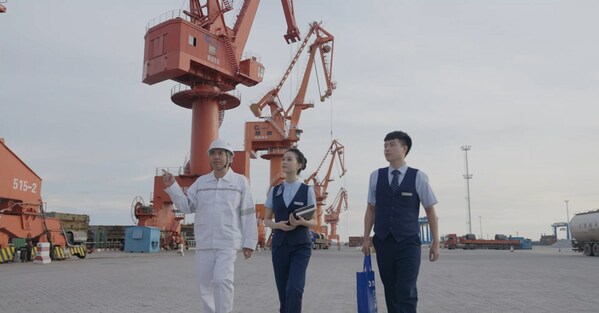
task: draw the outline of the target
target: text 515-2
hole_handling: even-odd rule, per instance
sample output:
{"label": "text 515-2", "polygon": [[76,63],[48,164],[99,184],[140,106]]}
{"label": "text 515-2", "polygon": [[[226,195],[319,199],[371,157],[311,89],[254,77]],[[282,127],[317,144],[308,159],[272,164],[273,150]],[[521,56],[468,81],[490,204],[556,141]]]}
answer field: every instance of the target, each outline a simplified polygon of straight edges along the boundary
{"label": "text 515-2", "polygon": [[37,184],[35,183],[29,183],[28,181],[15,178],[13,181],[13,189],[27,192],[28,190],[32,193],[36,193],[37,188]]}

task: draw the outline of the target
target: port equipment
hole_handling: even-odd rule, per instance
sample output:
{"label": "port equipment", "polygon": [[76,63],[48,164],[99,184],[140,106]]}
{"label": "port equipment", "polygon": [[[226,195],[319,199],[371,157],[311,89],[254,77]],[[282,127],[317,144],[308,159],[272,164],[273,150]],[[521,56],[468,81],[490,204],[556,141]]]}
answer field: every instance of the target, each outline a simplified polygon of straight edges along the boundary
{"label": "port equipment", "polygon": [[84,258],[87,252],[83,245],[88,238],[81,238],[82,243],[69,242],[62,226],[60,219],[46,216],[46,205],[41,198],[42,179],[5,144],[4,139],[0,138],[0,249],[5,249],[17,242],[26,241],[30,248],[37,246],[37,243],[44,242],[50,244],[50,258],[55,259],[65,259],[65,252],[73,251],[73,254],[80,258]]}
{"label": "port equipment", "polygon": [[[246,122],[245,133],[245,148],[252,159],[256,159],[259,152],[262,158],[270,161],[270,176],[268,188],[276,185],[284,180],[284,175],[281,171],[282,157],[287,149],[297,146],[302,130],[298,127],[302,111],[306,109],[314,107],[314,103],[306,103],[305,98],[311,76],[312,68],[315,68],[316,55],[320,55],[326,89],[318,95],[322,101],[331,96],[336,84],[332,80],[332,59],[334,47],[334,37],[316,22],[309,25],[309,30],[300,45],[277,86],[268,92],[257,102],[250,105],[250,109],[254,115],[263,120]],[[306,47],[308,47],[309,58],[304,71],[303,78],[296,95],[289,106],[285,108],[278,96],[281,90]],[[270,240],[266,240],[263,222],[265,215],[265,208],[263,204],[257,204],[256,209],[259,228],[259,245],[267,247]],[[263,116],[262,110],[268,106],[270,110],[270,116]],[[313,36],[314,40],[309,44]]]}
{"label": "port equipment", "polygon": [[[183,167],[173,173],[179,185],[184,188],[189,187],[197,177],[211,172],[207,151],[210,143],[218,137],[218,130],[223,121],[225,111],[236,108],[241,103],[238,95],[232,93],[238,84],[253,86],[262,81],[264,73],[264,67],[256,56],[243,54],[258,7],[260,0],[243,0],[235,13],[231,0],[189,0],[189,10],[171,11],[151,20],[146,27],[142,82],[151,85],[168,80],[180,83],[171,89],[171,99],[175,104],[191,110],[191,138],[190,159]],[[139,226],[159,227],[164,234],[161,240],[161,247],[174,250],[183,239],[180,232],[180,218],[164,188],[160,177],[162,169],[157,169],[154,181],[153,197],[149,206],[139,203],[135,216]],[[290,42],[299,41],[299,32],[295,26],[292,2],[282,1],[289,32],[283,37]],[[244,151],[236,151],[232,168],[236,172],[249,177],[249,153]],[[230,27],[225,22],[225,15],[228,11],[234,13],[235,19]]]}
{"label": "port equipment", "polygon": [[342,211],[346,211],[348,207],[348,197],[346,188],[341,187],[336,197],[331,205],[326,210],[325,219],[324,217],[325,223],[330,225],[330,233],[327,234],[327,238],[332,241],[336,239],[338,250],[340,250],[340,239],[337,233],[337,225],[340,220],[340,215]]}
{"label": "port equipment", "polygon": [[[304,182],[313,186],[315,193],[317,209],[316,211],[317,217],[317,225],[311,228],[317,233],[322,233],[326,234],[327,239],[330,239],[325,225],[323,228],[322,222],[323,206],[326,205],[326,200],[328,196],[328,189],[329,183],[333,181],[332,174],[332,170],[335,164],[335,161],[338,160],[340,169],[338,178],[343,177],[346,172],[344,157],[345,155],[344,150],[344,146],[336,140],[333,140],[321,162],[318,167]],[[328,159],[329,160],[324,177],[319,178],[319,174]]]}
{"label": "port equipment", "polygon": [[553,223],[551,226],[553,229],[554,234],[556,237],[557,239],[557,231],[559,227],[561,230],[565,230],[567,235],[567,239],[570,239],[569,235],[570,233],[570,225],[566,222],[555,222],[557,223]]}

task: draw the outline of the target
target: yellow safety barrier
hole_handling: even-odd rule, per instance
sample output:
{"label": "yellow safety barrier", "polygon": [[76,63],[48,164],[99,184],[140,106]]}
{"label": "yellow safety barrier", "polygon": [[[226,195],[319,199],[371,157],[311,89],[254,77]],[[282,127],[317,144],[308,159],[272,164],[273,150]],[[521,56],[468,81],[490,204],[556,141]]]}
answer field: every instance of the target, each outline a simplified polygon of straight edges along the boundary
{"label": "yellow safety barrier", "polygon": [[54,249],[54,259],[57,260],[65,260],[65,256],[62,247],[58,246],[55,246]]}
{"label": "yellow safety barrier", "polygon": [[[80,258],[84,258],[86,255],[86,248],[83,246],[68,247],[67,249],[64,249],[59,246],[54,246],[54,260],[63,260],[71,258],[73,255],[77,255]],[[0,249],[0,264],[10,262],[14,262],[15,247],[8,247]],[[31,252],[33,257],[36,255],[38,250],[36,246],[33,246]]]}
{"label": "yellow safety barrier", "polygon": [[71,254],[77,254],[81,257],[85,257],[86,253],[86,248],[83,246],[79,246],[75,247],[70,247],[70,250]]}
{"label": "yellow safety barrier", "polygon": [[3,263],[8,262],[8,256],[6,252],[5,253],[5,248],[1,248],[3,249],[0,249],[0,263]]}
{"label": "yellow safety barrier", "polygon": [[14,262],[14,252],[15,250],[13,246],[5,248],[0,249],[0,263]]}

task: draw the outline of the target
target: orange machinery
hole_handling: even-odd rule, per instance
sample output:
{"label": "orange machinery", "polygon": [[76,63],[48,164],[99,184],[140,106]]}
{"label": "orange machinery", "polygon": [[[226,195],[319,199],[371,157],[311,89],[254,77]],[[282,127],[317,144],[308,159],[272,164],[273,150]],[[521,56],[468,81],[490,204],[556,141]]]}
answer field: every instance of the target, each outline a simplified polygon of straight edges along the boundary
{"label": "orange machinery", "polygon": [[[42,179],[30,168],[12,151],[6,145],[4,140],[0,137],[0,248],[6,248],[13,239],[20,238],[30,240],[34,246],[39,242],[47,242],[51,244],[51,257],[54,257],[55,247],[65,248],[70,246],[64,233],[60,219],[45,217],[44,206],[41,196]],[[79,250],[75,254],[79,257],[85,257],[84,250]]]}
{"label": "orange machinery", "polygon": [[[189,187],[197,177],[211,171],[207,151],[211,142],[216,139],[226,111],[237,107],[240,103],[239,98],[231,93],[239,83],[252,87],[263,80],[264,68],[255,56],[246,57],[242,56],[260,0],[243,0],[232,27],[226,26],[225,13],[234,10],[230,0],[208,0],[202,5],[199,0],[190,0],[189,11],[172,11],[152,20],[148,25],[145,40],[143,75],[143,82],[150,85],[168,80],[173,80],[180,83],[171,90],[171,100],[178,105],[191,110],[192,119],[190,159],[188,164],[177,173],[176,180],[184,188]],[[163,233],[162,247],[175,247],[181,240],[179,221],[183,218],[175,212],[172,202],[164,190],[164,186],[157,171],[154,182],[152,206],[148,207],[140,203],[134,211],[140,226],[158,226]],[[289,27],[285,39],[289,41],[299,41],[299,36],[293,15],[293,9],[287,1],[282,1]],[[245,151],[236,151],[232,167],[234,171],[249,177],[249,153]]]}
{"label": "orange machinery", "polygon": [[328,238],[331,240],[336,240],[337,242],[338,249],[340,249],[340,243],[339,236],[337,233],[337,225],[340,219],[341,210],[342,206],[344,211],[347,210],[348,206],[347,192],[345,188],[342,187],[338,194],[333,202],[333,204],[326,209],[325,219],[325,223],[330,224],[331,228]]}
{"label": "orange machinery", "polygon": [[[314,188],[316,199],[317,208],[316,212],[317,216],[317,225],[311,229],[317,233],[328,233],[326,226],[322,225],[322,206],[326,204],[326,199],[328,196],[328,190],[327,192],[329,182],[334,181],[331,177],[333,166],[338,157],[341,169],[339,177],[343,177],[346,172],[344,158],[344,146],[336,140],[334,140],[329,148],[327,153],[314,173],[304,181],[307,184],[312,184]],[[328,168],[323,179],[318,179],[318,173],[329,156],[331,156]]]}
{"label": "orange machinery", "polygon": [[[314,107],[314,103],[304,103],[312,68],[318,51],[322,63],[327,90],[319,96],[322,102],[331,95],[335,87],[331,77],[332,71],[332,57],[334,46],[334,37],[320,26],[318,22],[312,22],[308,32],[278,85],[263,96],[261,100],[250,105],[250,109],[256,117],[265,118],[261,121],[247,122],[245,130],[245,149],[250,152],[252,158],[256,158],[257,151],[265,151],[260,157],[270,161],[270,186],[274,186],[282,181],[284,177],[281,171],[281,165],[283,154],[288,148],[296,146],[302,132],[298,125],[302,110]],[[313,35],[317,36],[308,49],[309,57],[304,73],[303,79],[296,96],[288,108],[284,109],[280,102],[278,95],[286,80],[299,59],[304,49]],[[263,248],[266,244],[265,240],[265,231],[262,223],[265,217],[265,208],[263,204],[257,204],[259,232],[259,245]],[[262,117],[262,111],[268,105],[270,110],[271,117]]]}

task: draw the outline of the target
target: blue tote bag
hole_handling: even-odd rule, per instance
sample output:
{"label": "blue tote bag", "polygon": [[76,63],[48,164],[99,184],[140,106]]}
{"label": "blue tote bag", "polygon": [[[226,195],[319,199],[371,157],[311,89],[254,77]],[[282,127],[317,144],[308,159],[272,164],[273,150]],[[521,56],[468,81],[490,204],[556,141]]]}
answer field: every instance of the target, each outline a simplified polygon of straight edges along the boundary
{"label": "blue tote bag", "polygon": [[371,260],[371,256],[367,254],[364,258],[363,272],[356,272],[357,294],[357,299],[358,313],[377,313],[377,306],[375,284],[375,275],[372,269]]}

